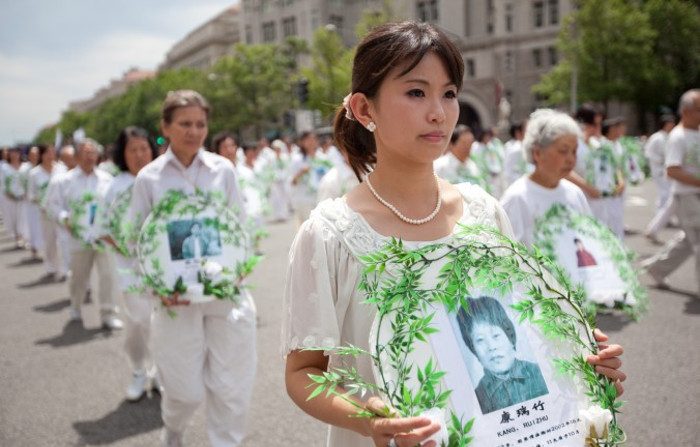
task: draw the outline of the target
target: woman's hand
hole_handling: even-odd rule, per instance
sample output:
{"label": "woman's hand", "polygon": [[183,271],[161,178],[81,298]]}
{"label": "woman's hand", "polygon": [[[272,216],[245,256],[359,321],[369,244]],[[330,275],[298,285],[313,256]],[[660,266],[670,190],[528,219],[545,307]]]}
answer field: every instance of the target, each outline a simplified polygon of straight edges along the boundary
{"label": "woman's hand", "polygon": [[596,199],[601,197],[601,192],[596,188],[587,184],[585,188],[583,188],[585,193],[588,197]]}
{"label": "woman's hand", "polygon": [[302,167],[293,178],[292,181],[292,185],[296,185],[301,177],[309,172],[311,168],[308,164],[307,166]]}
{"label": "woman's hand", "polygon": [[117,250],[119,250],[119,248],[116,243],[111,236],[107,235],[100,238],[100,240],[106,243],[112,247]]}
{"label": "woman's hand", "polygon": [[[374,444],[378,447],[387,447],[393,438],[397,447],[412,447],[418,445],[422,447],[438,447],[434,441],[430,441],[424,444],[420,444],[441,429],[440,425],[433,422],[427,417],[410,417],[406,418],[394,417],[376,417],[367,420],[367,435],[372,438]],[[386,406],[378,397],[372,397],[367,401],[366,408],[370,411],[376,414],[386,414]]]}
{"label": "woman's hand", "polygon": [[169,297],[161,296],[159,297],[162,303],[165,307],[182,306],[186,306],[190,304],[190,300],[181,300],[179,292],[175,292]]}
{"label": "woman's hand", "polygon": [[586,360],[595,367],[596,372],[605,376],[614,382],[618,396],[622,395],[624,391],[622,384],[626,379],[626,375],[618,369],[622,366],[622,362],[619,358],[624,352],[622,346],[615,344],[609,345],[604,343],[608,340],[608,336],[598,329],[594,329],[594,337],[598,344],[600,350],[597,354],[588,356]]}

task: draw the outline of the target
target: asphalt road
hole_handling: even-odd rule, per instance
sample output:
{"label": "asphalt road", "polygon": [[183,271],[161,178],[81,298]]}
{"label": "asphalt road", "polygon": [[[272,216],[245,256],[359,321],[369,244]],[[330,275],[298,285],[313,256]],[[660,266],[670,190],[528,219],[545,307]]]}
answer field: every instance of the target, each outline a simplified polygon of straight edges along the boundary
{"label": "asphalt road", "polygon": [[[123,396],[130,377],[129,367],[122,348],[123,334],[100,331],[98,310],[94,303],[83,308],[84,328],[67,324],[69,300],[66,284],[39,284],[35,281],[43,274],[41,265],[27,262],[28,252],[12,250],[12,241],[2,232],[0,241],[0,447],[11,447],[112,445],[117,446],[157,446],[161,424],[158,396],[135,403],[124,402]],[[669,278],[672,291],[650,290],[651,306],[649,314],[637,324],[621,316],[607,315],[599,317],[599,326],[625,348],[623,369],[628,375],[621,423],[628,433],[627,445],[636,447],[700,445],[700,428],[698,423],[700,392],[700,299],[693,297],[694,283],[692,264],[687,262]],[[287,252],[294,234],[294,224],[270,225],[270,237],[261,245],[267,257],[252,276],[259,316],[258,339],[259,360],[246,447],[289,446],[322,446],[325,439],[325,427],[299,411],[286,396],[283,380],[283,360],[279,352],[282,297]],[[649,183],[630,191],[627,199],[626,220],[628,227],[637,232],[627,237],[627,244],[643,258],[659,250],[640,235],[651,216],[654,193]],[[204,412],[201,407],[185,437],[188,446],[207,446]],[[675,231],[667,228],[660,236],[666,241]]]}

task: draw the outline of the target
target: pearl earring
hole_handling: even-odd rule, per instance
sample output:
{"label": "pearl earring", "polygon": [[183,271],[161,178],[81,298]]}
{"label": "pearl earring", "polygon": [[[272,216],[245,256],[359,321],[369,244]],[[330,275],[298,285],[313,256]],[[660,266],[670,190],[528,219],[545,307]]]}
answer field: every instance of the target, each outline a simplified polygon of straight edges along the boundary
{"label": "pearl earring", "polygon": [[373,132],[375,131],[377,127],[375,123],[372,121],[370,121],[366,126],[367,130],[371,132]]}

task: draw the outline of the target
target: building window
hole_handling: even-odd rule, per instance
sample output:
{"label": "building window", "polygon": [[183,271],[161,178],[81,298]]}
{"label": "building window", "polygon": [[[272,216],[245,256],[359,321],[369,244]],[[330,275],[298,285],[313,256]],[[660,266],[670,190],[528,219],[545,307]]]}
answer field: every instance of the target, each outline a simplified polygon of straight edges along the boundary
{"label": "building window", "polygon": [[428,0],[424,1],[417,1],[417,16],[419,20],[426,22],[437,22],[439,18],[438,9],[438,0]]}
{"label": "building window", "polygon": [[534,67],[539,68],[542,66],[542,53],[541,49],[537,48],[532,50],[533,61]]}
{"label": "building window", "polygon": [[495,29],[495,8],[493,0],[487,0],[487,34],[493,34]]}
{"label": "building window", "polygon": [[249,25],[245,25],[245,40],[247,44],[252,44],[253,40],[252,31],[252,27]]}
{"label": "building window", "polygon": [[544,1],[537,1],[533,3],[533,12],[534,28],[540,28],[544,26]]}
{"label": "building window", "polygon": [[505,26],[506,32],[512,32],[513,30],[513,3],[509,3],[505,5]]}
{"label": "building window", "polygon": [[466,72],[468,77],[473,78],[475,77],[475,63],[474,59],[467,59],[466,62]]}
{"label": "building window", "polygon": [[509,72],[513,71],[514,67],[513,55],[512,51],[506,51],[505,56],[504,65],[505,71]]}
{"label": "building window", "polygon": [[557,51],[555,47],[549,47],[548,50],[549,57],[549,61],[550,65],[555,66],[558,62],[558,55]]}
{"label": "building window", "polygon": [[286,17],[288,18],[283,18],[282,23],[283,37],[288,38],[286,37],[296,36],[297,34],[296,17]]}
{"label": "building window", "polygon": [[273,42],[276,40],[276,30],[274,21],[269,21],[271,22],[266,22],[262,23],[262,41],[266,43]]}
{"label": "building window", "polygon": [[337,15],[330,15],[329,18],[329,24],[332,24],[335,28],[338,33],[342,33],[343,25],[343,16]]}
{"label": "building window", "polygon": [[548,5],[549,25],[557,25],[559,22],[559,0],[549,0]]}

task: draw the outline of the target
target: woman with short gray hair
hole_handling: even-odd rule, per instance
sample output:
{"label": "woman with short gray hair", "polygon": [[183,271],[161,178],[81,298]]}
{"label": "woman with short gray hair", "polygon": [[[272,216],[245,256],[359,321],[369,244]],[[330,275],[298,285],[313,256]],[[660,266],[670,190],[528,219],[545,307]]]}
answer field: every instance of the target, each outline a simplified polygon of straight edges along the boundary
{"label": "woman with short gray hair", "polygon": [[501,202],[511,221],[516,239],[529,246],[533,243],[535,220],[545,214],[555,203],[560,203],[582,214],[591,215],[587,200],[580,188],[565,179],[575,166],[578,141],[581,135],[580,128],[574,120],[564,113],[550,109],[538,109],[530,115],[523,143],[523,148],[528,162],[535,164],[535,171],[518,179],[504,193]]}

